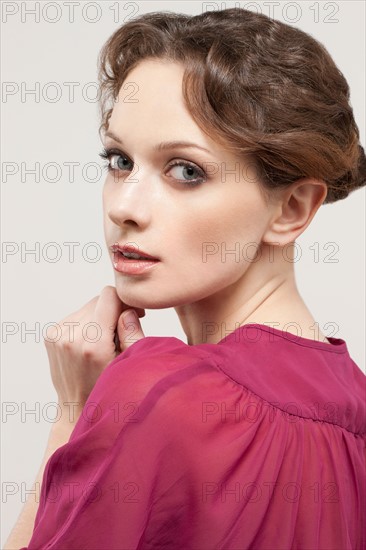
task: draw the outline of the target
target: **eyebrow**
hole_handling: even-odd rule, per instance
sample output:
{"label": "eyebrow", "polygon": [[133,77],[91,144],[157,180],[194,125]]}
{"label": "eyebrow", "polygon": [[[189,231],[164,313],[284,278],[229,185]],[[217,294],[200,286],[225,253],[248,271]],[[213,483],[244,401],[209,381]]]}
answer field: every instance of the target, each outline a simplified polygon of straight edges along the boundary
{"label": "eyebrow", "polygon": [[[206,152],[211,154],[211,152],[207,149],[191,142],[183,141],[165,141],[167,142],[162,142],[154,146],[154,151],[159,151],[177,148],[179,147],[184,148],[195,148],[200,149]],[[123,146],[123,141],[111,131],[107,131],[105,135],[107,137],[109,137]]]}

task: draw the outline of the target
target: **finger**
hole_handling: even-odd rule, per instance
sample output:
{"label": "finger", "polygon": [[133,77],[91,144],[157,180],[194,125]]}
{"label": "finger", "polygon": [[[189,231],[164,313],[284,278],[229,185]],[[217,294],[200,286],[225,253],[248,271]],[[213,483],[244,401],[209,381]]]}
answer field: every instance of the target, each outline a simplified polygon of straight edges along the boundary
{"label": "finger", "polygon": [[[121,301],[114,286],[108,285],[102,289],[102,291],[98,301],[96,302],[94,312],[93,314],[94,320],[101,328],[103,341],[113,343],[113,347],[115,345],[114,338],[119,317],[123,311],[131,307]],[[136,307],[138,316],[143,317],[145,313],[144,309]]]}
{"label": "finger", "polygon": [[121,314],[118,320],[117,328],[117,332],[119,341],[120,349],[123,351],[137,341],[145,337],[138,317],[133,309],[129,309],[127,312],[125,311]]}
{"label": "finger", "polygon": [[102,340],[112,342],[116,328],[119,316],[120,316],[123,310],[123,304],[117,294],[115,287],[107,285],[109,286],[104,287],[95,306],[93,317],[95,322],[99,325],[102,333]]}

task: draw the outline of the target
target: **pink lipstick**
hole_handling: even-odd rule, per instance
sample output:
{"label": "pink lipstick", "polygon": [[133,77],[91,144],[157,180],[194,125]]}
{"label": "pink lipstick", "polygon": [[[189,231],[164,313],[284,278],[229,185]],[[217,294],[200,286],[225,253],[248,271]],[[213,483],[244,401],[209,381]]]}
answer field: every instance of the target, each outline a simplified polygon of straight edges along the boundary
{"label": "pink lipstick", "polygon": [[121,273],[128,274],[143,274],[161,261],[159,259],[141,250],[137,246],[125,245],[120,245],[115,243],[109,247],[113,254],[113,265],[115,270]]}

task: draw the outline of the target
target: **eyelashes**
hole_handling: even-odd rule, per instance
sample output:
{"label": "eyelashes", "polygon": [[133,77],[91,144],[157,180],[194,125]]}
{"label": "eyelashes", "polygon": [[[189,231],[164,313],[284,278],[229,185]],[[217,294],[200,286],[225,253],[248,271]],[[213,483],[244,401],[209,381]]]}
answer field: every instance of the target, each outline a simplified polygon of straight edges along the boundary
{"label": "eyelashes", "polygon": [[[104,169],[106,169],[109,171],[116,171],[117,169],[112,167],[110,162],[111,157],[118,156],[126,160],[127,158],[129,158],[122,154],[117,150],[113,149],[103,149],[101,153],[99,153],[99,156],[103,159],[110,161],[106,163],[104,165]],[[119,167],[120,171],[124,169]]]}
{"label": "eyelashes", "polygon": [[[133,163],[129,158],[120,151],[116,149],[104,149],[98,154],[101,158],[108,161],[103,166],[108,172],[116,174],[118,172],[132,171]],[[199,175],[194,179],[185,179],[173,178],[179,183],[192,187],[197,186],[207,181],[207,175],[203,169],[194,164],[187,161],[179,160],[175,160],[168,165],[167,170],[168,172],[176,167],[180,167],[189,171],[190,172],[195,172]],[[117,162],[117,167],[113,166],[115,157],[120,157],[123,161],[121,167],[119,159]],[[131,168],[127,168],[128,164],[131,164]],[[187,175],[190,177],[191,173]]]}

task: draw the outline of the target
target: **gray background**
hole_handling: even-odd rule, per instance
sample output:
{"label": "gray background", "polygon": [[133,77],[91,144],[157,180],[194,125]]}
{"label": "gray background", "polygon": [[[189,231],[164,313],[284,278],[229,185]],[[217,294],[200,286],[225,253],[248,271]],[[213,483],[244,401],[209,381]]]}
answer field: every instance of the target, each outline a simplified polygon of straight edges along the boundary
{"label": "gray background", "polygon": [[[102,221],[101,192],[105,174],[91,167],[85,172],[85,164],[96,163],[101,166],[95,85],[96,81],[96,59],[101,46],[117,27],[130,17],[147,11],[172,10],[171,2],[80,2],[75,7],[73,23],[69,21],[70,12],[63,2],[40,2],[40,22],[24,10],[34,9],[35,2],[2,2],[2,82],[13,83],[14,94],[2,97],[2,162],[14,162],[19,168],[17,174],[2,179],[2,242],[13,243],[15,254],[2,257],[2,409],[13,407],[14,414],[2,417],[2,501],[3,511],[2,540],[4,544],[25,500],[24,490],[30,489],[40,464],[55,411],[50,404],[58,401],[51,381],[46,351],[43,345],[42,329],[47,323],[56,322],[81,307],[108,284],[114,285],[114,275],[104,244]],[[364,372],[365,296],[365,188],[335,204],[322,206],[310,226],[298,240],[301,256],[295,267],[299,290],[325,335],[345,338],[351,356]],[[363,143],[365,147],[365,6],[364,1],[340,2],[174,2],[174,11],[195,15],[204,10],[239,6],[255,10],[257,5],[267,16],[272,5],[274,17],[309,32],[325,45],[348,80],[351,90],[351,100]],[[187,341],[173,309],[148,310],[142,324],[146,336],[172,335]],[[40,162],[40,182],[29,174],[22,180],[22,170],[34,167],[35,162]],[[66,242],[80,243],[75,249],[75,261],[71,263]],[[21,246],[29,250],[39,247],[39,257],[29,254],[22,257]],[[74,101],[70,101],[68,82],[77,82]],[[66,163],[78,163],[72,183]],[[36,102],[34,95],[23,93],[38,86],[40,91]],[[6,19],[4,4],[18,12]],[[48,243],[57,243],[60,256],[55,262],[56,248]],[[119,17],[115,20],[113,6],[119,6]],[[53,166],[46,163],[59,163],[59,174]],[[93,261],[98,250],[102,257]],[[313,6],[319,10],[318,22]],[[15,494],[6,495],[11,486]],[[61,95],[53,102],[57,90]],[[35,334],[25,333],[33,327]],[[57,83],[56,87],[47,86],[51,82]]]}

